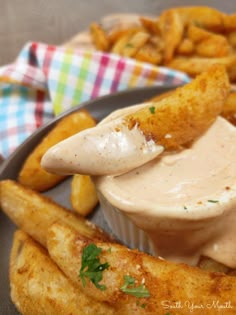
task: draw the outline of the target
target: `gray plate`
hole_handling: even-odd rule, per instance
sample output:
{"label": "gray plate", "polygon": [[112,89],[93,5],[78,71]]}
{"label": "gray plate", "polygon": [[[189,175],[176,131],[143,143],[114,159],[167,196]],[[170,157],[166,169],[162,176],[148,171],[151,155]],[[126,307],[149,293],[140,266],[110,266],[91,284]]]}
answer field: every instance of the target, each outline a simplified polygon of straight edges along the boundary
{"label": "gray plate", "polygon": [[[79,109],[85,107],[98,122],[112,111],[119,108],[143,102],[153,96],[169,90],[172,88],[166,86],[164,87],[154,87],[133,89],[98,98],[89,102],[87,102],[64,113],[39,129],[31,136],[1,165],[0,172],[0,180],[5,179],[16,179],[19,171],[26,157],[44,136],[55,124],[60,119],[66,115]],[[1,256],[0,261],[0,315],[15,315],[19,314],[12,303],[10,297],[10,292],[8,275],[9,257],[12,241],[13,234],[16,228],[12,222],[0,211],[0,252]],[[71,208],[69,200],[69,184],[70,178],[46,193],[49,196],[62,205]],[[89,219],[96,223],[104,229],[110,231],[103,218],[102,213],[98,206],[94,213]]]}

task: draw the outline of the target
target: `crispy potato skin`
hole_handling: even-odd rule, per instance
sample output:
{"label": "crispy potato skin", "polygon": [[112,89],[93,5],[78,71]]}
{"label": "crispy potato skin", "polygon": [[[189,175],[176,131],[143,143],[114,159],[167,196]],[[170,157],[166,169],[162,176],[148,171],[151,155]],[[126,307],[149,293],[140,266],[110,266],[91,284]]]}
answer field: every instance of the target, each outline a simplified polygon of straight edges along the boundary
{"label": "crispy potato skin", "polygon": [[[223,117],[234,125],[236,126],[236,92],[230,92],[224,104],[222,109],[221,116]],[[151,98],[149,101],[154,102],[160,101],[160,100],[165,98],[174,93],[174,90],[170,90],[170,91],[160,94]]]}
{"label": "crispy potato skin", "polygon": [[236,126],[236,92],[234,92],[230,94],[225,103],[221,114],[222,116],[234,125]]}
{"label": "crispy potato skin", "polygon": [[142,109],[123,118],[131,130],[136,126],[141,130],[148,140],[152,139],[157,143],[165,147],[165,149],[177,149],[186,144],[194,140],[206,131],[215,120],[222,110],[225,101],[230,91],[230,87],[228,77],[224,67],[220,65],[213,65],[209,70],[201,74],[197,78],[186,85],[177,89],[167,97],[159,101],[152,103],[153,111],[150,111],[150,106]]}
{"label": "crispy potato skin", "polygon": [[74,287],[70,280],[66,277],[54,262],[49,258],[47,251],[34,241],[24,232],[19,230],[15,233],[14,237],[10,260],[10,277],[11,297],[13,302],[21,314],[26,315],[63,315],[68,314],[72,315],[97,314],[114,314],[113,309],[106,304],[96,301],[82,293],[78,288]]}
{"label": "crispy potato skin", "polygon": [[111,239],[108,235],[99,228],[94,225],[93,223],[86,220],[82,217],[74,214],[70,211],[60,206],[45,196],[41,195],[30,189],[25,187],[18,183],[11,180],[4,180],[0,182],[0,207],[13,222],[20,228],[45,247],[46,245],[46,236],[47,230],[54,222],[61,221],[78,230],[87,237],[92,238]]}
{"label": "crispy potato skin", "polygon": [[[76,276],[81,266],[81,256],[83,248],[91,242],[80,238],[79,233],[65,225],[55,224],[49,229],[48,238],[48,249],[52,258],[75,285],[96,300],[106,302],[116,308],[116,314],[165,314],[165,304],[174,305],[176,301],[182,301],[183,308],[178,309],[176,314],[189,314],[188,303],[205,306],[206,314],[216,315],[216,309],[212,308],[206,309],[208,305],[216,301],[220,304],[230,301],[232,309],[227,309],[227,314],[235,314],[236,306],[236,298],[235,294],[236,286],[236,278],[219,273],[208,272],[182,264],[176,264],[158,259],[136,250],[131,250],[124,246],[117,244],[105,242],[93,242],[99,247],[103,249],[100,255],[101,262],[108,262],[110,266],[109,270],[104,270],[102,283],[107,286],[107,290],[101,291],[98,289],[88,280],[85,289],[80,279]],[[123,293],[120,289],[124,282],[123,275],[129,275],[135,278],[138,284],[144,283],[151,295],[149,298],[139,298]],[[203,309],[195,309],[194,314],[203,314]],[[144,309],[137,306],[138,303],[147,305]]]}
{"label": "crispy potato skin", "polygon": [[42,168],[40,164],[41,158],[50,147],[74,134],[79,132],[82,130],[95,126],[96,122],[86,110],[81,110],[67,116],[58,122],[58,123],[42,140],[35,148],[32,152],[27,158],[23,165],[18,177],[18,181],[22,184],[30,188],[40,192],[47,190],[51,188],[63,180],[65,176],[58,175],[49,173]]}

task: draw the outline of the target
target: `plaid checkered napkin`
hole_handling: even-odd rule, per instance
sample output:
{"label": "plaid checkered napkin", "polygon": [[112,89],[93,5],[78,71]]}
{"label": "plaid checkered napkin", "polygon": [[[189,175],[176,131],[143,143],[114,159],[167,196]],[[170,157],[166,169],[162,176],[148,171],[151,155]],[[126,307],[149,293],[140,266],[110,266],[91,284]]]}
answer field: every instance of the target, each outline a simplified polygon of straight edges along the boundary
{"label": "plaid checkered napkin", "polygon": [[33,42],[26,45],[20,53],[15,63],[0,68],[0,155],[6,157],[36,129],[54,116],[80,103],[99,96],[134,87],[157,85],[175,85],[188,82],[189,78],[185,74],[168,69],[151,65],[147,63],[142,63],[132,59],[126,58],[116,55],[94,51],[74,50],[62,47],[51,46]]}

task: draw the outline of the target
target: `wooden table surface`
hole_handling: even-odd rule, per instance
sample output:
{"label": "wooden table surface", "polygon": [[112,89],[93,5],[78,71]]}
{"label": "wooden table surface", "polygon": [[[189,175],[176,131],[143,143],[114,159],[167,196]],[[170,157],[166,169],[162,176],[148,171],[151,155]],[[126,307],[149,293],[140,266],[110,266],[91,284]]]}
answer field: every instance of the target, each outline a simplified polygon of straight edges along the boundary
{"label": "wooden table surface", "polygon": [[83,30],[93,21],[99,20],[103,16],[112,13],[136,13],[157,15],[164,9],[169,7],[185,5],[208,5],[226,12],[232,12],[236,11],[236,0],[210,0],[206,1],[166,0],[0,0],[0,66],[13,61],[24,44],[29,41],[39,41],[51,44],[60,44],[66,41],[72,37],[77,33]]}

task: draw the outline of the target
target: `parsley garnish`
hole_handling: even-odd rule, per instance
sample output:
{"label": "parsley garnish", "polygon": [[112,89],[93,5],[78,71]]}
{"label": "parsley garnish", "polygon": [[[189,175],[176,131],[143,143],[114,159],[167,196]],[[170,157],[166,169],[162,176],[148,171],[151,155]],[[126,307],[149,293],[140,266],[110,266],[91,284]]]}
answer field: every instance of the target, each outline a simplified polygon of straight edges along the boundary
{"label": "parsley garnish", "polygon": [[139,286],[135,286],[135,283],[136,279],[128,275],[124,275],[124,283],[122,287],[119,289],[123,292],[127,294],[132,295],[139,298],[145,298],[150,297],[150,294],[148,290],[145,286],[144,284],[143,284]]}
{"label": "parsley garnish", "polygon": [[188,207],[184,206],[184,209],[187,210],[187,208]]}
{"label": "parsley garnish", "polygon": [[150,114],[154,114],[155,112],[155,108],[156,107],[152,106],[148,108],[150,109],[148,110],[152,113]]}
{"label": "parsley garnish", "polygon": [[132,43],[127,43],[125,46],[129,48],[133,48],[134,47]]}
{"label": "parsley garnish", "polygon": [[140,308],[145,308],[147,304],[146,303],[142,303],[142,305],[139,300],[138,302],[137,300],[136,305],[142,307]]}
{"label": "parsley garnish", "polygon": [[106,290],[106,286],[98,283],[102,280],[103,276],[102,274],[104,270],[109,268],[109,264],[107,262],[102,264],[98,256],[99,256],[102,250],[103,249],[99,248],[94,244],[89,244],[88,246],[83,249],[82,256],[82,261],[81,268],[79,274],[80,277],[82,281],[83,286],[85,287],[86,285],[86,276],[98,289],[102,290]]}
{"label": "parsley garnish", "polygon": [[218,203],[220,201],[218,200],[206,200],[209,202],[214,203]]}

